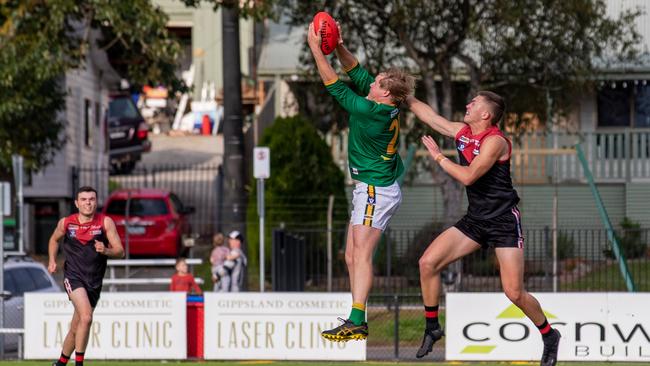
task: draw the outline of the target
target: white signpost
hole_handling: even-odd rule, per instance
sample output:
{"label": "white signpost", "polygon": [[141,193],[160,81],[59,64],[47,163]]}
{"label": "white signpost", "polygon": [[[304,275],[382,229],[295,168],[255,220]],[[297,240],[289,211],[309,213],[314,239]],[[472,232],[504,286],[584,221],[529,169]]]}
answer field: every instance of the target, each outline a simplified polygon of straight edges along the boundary
{"label": "white signpost", "polygon": [[15,236],[17,240],[18,247],[17,248],[18,253],[24,254],[24,233],[23,229],[24,223],[24,196],[23,192],[24,170],[24,159],[21,155],[15,154],[12,157],[12,163],[14,175],[16,202]]}
{"label": "white signpost", "polygon": [[[130,292],[126,293],[103,293],[94,313],[89,338],[87,355],[93,359],[185,359],[187,355],[186,294],[181,292]],[[25,293],[25,359],[55,359],[59,356],[63,341],[67,333],[74,307],[65,293]]]}
{"label": "white signpost", "polygon": [[264,267],[265,241],[264,230],[264,207],[264,179],[268,179],[270,176],[270,149],[267,147],[256,147],[253,152],[254,158],[254,177],[258,179],[257,186],[257,204],[259,219],[259,227],[260,275],[260,292],[264,292],[264,273],[265,275]]}
{"label": "white signpost", "polygon": [[336,318],[347,314],[351,305],[351,298],[348,293],[275,293],[218,293],[208,292],[204,298],[204,359],[209,360],[356,360],[366,360],[366,341],[332,342],[321,337],[320,332],[338,325]]}
{"label": "white signpost", "polygon": [[[4,328],[4,299],[5,295],[4,290],[4,216],[11,215],[11,194],[10,183],[6,182],[0,182],[0,328]],[[0,356],[4,359],[4,334],[0,332]]]}

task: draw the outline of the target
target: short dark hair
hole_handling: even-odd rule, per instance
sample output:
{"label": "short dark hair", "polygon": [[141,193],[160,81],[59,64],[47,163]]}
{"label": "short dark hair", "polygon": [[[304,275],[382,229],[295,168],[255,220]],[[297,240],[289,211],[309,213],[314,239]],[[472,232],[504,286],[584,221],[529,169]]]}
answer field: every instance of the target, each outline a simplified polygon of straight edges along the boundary
{"label": "short dark hair", "polygon": [[97,192],[93,187],[87,186],[83,186],[78,189],[76,194],[76,198],[78,198],[80,193],[85,192],[94,192],[95,194],[95,196],[97,196]]}
{"label": "short dark hair", "polygon": [[491,106],[492,111],[492,115],[491,124],[496,125],[500,122],[504,115],[506,106],[505,103],[504,98],[497,94],[493,92],[489,91],[478,91],[477,96],[483,97]]}

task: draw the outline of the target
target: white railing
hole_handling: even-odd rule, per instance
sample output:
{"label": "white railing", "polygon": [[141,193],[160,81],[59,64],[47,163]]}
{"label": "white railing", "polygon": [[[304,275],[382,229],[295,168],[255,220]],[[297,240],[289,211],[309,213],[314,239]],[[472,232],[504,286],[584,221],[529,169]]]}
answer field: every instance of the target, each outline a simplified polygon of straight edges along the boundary
{"label": "white railing", "polygon": [[[513,179],[517,184],[533,184],[563,182],[584,182],[583,170],[576,156],[574,147],[577,142],[581,143],[593,175],[596,182],[619,182],[650,181],[650,128],[627,128],[625,129],[610,129],[603,131],[570,133],[566,132],[533,132],[508,135],[513,144],[511,167]],[[343,170],[347,170],[347,132],[343,131],[340,137],[328,137],[335,160]],[[428,156],[426,150],[420,144],[416,156]],[[407,145],[402,140],[400,155],[406,156]],[[458,155],[454,149],[443,151],[452,156]]]}
{"label": "white railing", "polygon": [[[114,293],[117,285],[169,285],[171,282],[171,277],[157,278],[117,278],[115,269],[118,267],[125,267],[125,269],[129,269],[132,267],[174,267],[176,263],[176,259],[117,259],[115,260],[108,260],[107,265],[109,268],[109,277],[104,279],[103,283],[110,286],[109,291]],[[189,265],[201,265],[204,261],[199,258],[188,258],[185,262]],[[203,279],[197,277],[195,280],[200,286],[204,283]]]}
{"label": "white railing", "polygon": [[[16,334],[18,335],[17,346],[17,357],[20,361],[21,360],[23,356],[23,346],[24,328],[0,328],[0,334]],[[4,359],[4,345],[0,345],[0,347],[3,347],[2,351],[2,355]],[[4,339],[1,340],[4,342]]]}

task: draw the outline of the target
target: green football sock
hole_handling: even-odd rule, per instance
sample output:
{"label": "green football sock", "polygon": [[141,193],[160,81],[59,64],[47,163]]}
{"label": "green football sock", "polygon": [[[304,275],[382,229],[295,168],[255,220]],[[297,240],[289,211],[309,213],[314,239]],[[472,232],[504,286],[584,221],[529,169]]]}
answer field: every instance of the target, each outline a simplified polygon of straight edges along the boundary
{"label": "green football sock", "polygon": [[355,325],[360,325],[364,322],[366,317],[365,314],[365,305],[360,303],[353,303],[351,312],[349,318]]}

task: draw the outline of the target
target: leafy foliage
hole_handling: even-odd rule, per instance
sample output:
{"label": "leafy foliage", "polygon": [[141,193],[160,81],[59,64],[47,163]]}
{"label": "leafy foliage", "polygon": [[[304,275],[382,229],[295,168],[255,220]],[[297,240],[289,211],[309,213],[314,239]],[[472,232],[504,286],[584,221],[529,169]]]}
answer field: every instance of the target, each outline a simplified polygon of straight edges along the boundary
{"label": "leafy foliage", "polygon": [[557,237],[557,256],[559,260],[574,258],[575,254],[575,243],[573,235],[573,232],[563,231],[559,231]]}
{"label": "leafy foliage", "polygon": [[223,6],[232,8],[237,7],[239,14],[244,18],[252,18],[256,20],[262,20],[273,17],[277,14],[275,11],[275,2],[271,0],[248,0],[244,1],[234,0],[181,0],[186,6],[197,7],[203,2],[212,5],[214,11],[216,11]]}
{"label": "leafy foliage", "polygon": [[[46,1],[29,0],[25,1],[5,1],[0,9],[0,142],[0,169],[4,175],[9,171],[11,154],[17,153],[24,156],[26,169],[38,170],[49,162],[54,152],[61,148],[65,142],[63,132],[65,125],[60,114],[65,106],[65,94],[63,77],[68,70],[83,67],[87,56],[93,48],[99,47],[117,58],[118,66],[124,77],[136,84],[165,84],[177,89],[183,87],[174,75],[175,62],[180,50],[178,44],[168,36],[165,26],[168,17],[159,9],[154,8],[148,0],[117,2],[106,0],[58,0]],[[100,44],[92,45],[96,38]]]}
{"label": "leafy foliage", "polygon": [[[277,0],[277,11],[283,11],[293,24],[306,26],[317,11],[328,10],[341,24],[346,45],[360,54],[365,64],[374,72],[393,66],[407,67],[421,76],[426,98],[434,108],[440,107],[442,114],[450,119],[455,105],[463,108],[464,102],[454,104],[454,93],[456,72],[470,76],[470,95],[480,88],[496,89],[505,93],[512,111],[537,112],[543,120],[546,116],[546,90],[551,90],[555,109],[567,107],[573,99],[576,88],[583,88],[598,71],[612,63],[634,60],[638,52],[637,46],[641,37],[634,25],[634,19],[643,12],[639,9],[626,10],[616,18],[607,17],[605,0],[542,0],[520,1],[498,0],[483,1],[473,0],[394,0],[379,2],[367,0],[318,1]],[[436,75],[441,82],[434,83]]]}
{"label": "leafy foliage", "polygon": [[[620,223],[621,229],[615,234],[620,245],[620,248],[626,260],[640,258],[646,255],[649,247],[647,242],[647,238],[643,239],[642,235],[645,231],[641,230],[641,225],[627,217],[624,217]],[[612,259],[617,259],[613,249],[608,249],[604,251],[605,256]]]}
{"label": "leafy foliage", "polygon": [[476,28],[473,37],[480,46],[479,57],[466,62],[467,67],[476,68],[479,76],[478,84],[482,87],[496,89],[508,99],[510,112],[515,112],[517,123],[527,122],[521,118],[527,113],[535,115],[542,120],[549,120],[548,109],[553,108],[555,114],[564,114],[571,108],[577,93],[593,87],[592,82],[600,71],[609,66],[634,60],[640,50],[636,48],[641,38],[634,25],[634,19],[643,12],[639,9],[633,9],[622,12],[616,19],[607,17],[607,3],[602,0],[546,1],[520,2],[497,0],[478,15]]}
{"label": "leafy foliage", "polygon": [[[347,201],[344,189],[344,175],[334,163],[328,146],[319,135],[311,122],[300,116],[286,118],[278,118],[265,131],[258,145],[269,147],[271,152],[271,177],[265,181],[265,209],[268,227],[282,226],[287,228],[325,226],[327,215],[329,195],[334,195],[334,207],[333,220],[339,228],[345,225],[347,217]],[[248,256],[252,267],[256,267],[259,254],[257,243],[259,239],[258,227],[249,224],[248,237]],[[257,199],[249,199],[248,223],[257,222]],[[251,197],[257,197],[256,181],[252,181]],[[265,240],[270,251],[270,232]]]}

